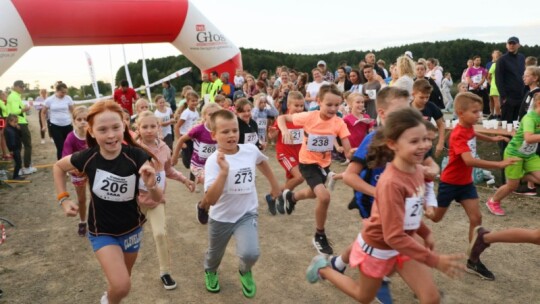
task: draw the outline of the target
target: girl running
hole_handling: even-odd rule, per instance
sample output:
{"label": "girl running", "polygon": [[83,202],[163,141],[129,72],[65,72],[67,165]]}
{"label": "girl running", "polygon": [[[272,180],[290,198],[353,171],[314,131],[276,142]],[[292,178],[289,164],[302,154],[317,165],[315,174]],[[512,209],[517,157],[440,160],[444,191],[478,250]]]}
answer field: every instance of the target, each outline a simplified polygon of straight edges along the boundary
{"label": "girl running", "polygon": [[92,199],[91,198],[88,217],[88,236],[94,252],[108,282],[108,289],[101,299],[101,303],[118,303],[127,296],[131,287],[130,277],[132,268],[136,260],[142,238],[142,226],[146,220],[137,203],[140,182],[145,185],[146,190],[153,201],[162,201],[162,191],[156,182],[155,168],[150,164],[151,154],[138,145],[130,136],[127,126],[123,121],[121,107],[113,100],[98,102],[91,106],[87,118],[88,124],[87,143],[89,148],[61,159],[53,166],[53,173],[58,202],[67,216],[77,216],[80,207],[71,200],[66,188],[66,173],[76,170],[88,176]]}
{"label": "girl running", "polygon": [[[176,122],[175,128],[174,130],[176,138],[180,138],[189,132],[197,122],[199,120],[200,116],[197,109],[199,98],[198,94],[194,91],[189,91],[185,93],[186,100],[185,104],[180,106],[177,111],[181,111]],[[184,142],[184,144],[182,147],[182,162],[185,168],[189,169],[193,152],[193,142],[190,140]],[[192,174],[190,174],[190,180],[194,181],[196,177]],[[185,110],[181,110],[185,108]]]}
{"label": "girl running", "polygon": [[[64,143],[62,153],[62,157],[70,155],[76,152],[88,149],[86,141],[88,108],[84,106],[76,106],[72,112],[73,120],[73,131],[69,133]],[[76,191],[79,209],[79,213],[80,221],[78,225],[78,235],[81,237],[85,237],[87,232],[86,213],[87,213],[86,202],[86,185],[87,179],[86,175],[76,170],[70,172],[71,181]]]}
{"label": "girl running", "polygon": [[[370,303],[374,298],[384,276],[396,270],[418,298],[420,303],[440,303],[439,292],[434,282],[430,268],[435,268],[453,278],[457,276],[464,267],[459,261],[463,255],[439,255],[434,252],[434,240],[430,230],[422,221],[424,190],[425,186],[423,170],[421,164],[429,146],[426,128],[419,112],[409,107],[390,114],[386,119],[385,126],[377,135],[372,144],[368,157],[368,166],[375,167],[384,164],[393,157],[378,181],[371,217],[365,221],[361,232],[353,243],[350,258],[351,266],[359,268],[360,274],[358,282],[331,268],[325,255],[317,255],[312,261],[307,271],[307,279],[311,284],[325,278],[349,296],[362,303]],[[415,238],[421,237],[426,244],[420,244]]]}
{"label": "girl running", "polygon": [[[157,157],[158,162],[155,163],[156,177],[156,182],[164,193],[166,184],[166,178],[170,178],[185,184],[189,191],[193,192],[195,184],[185,177],[171,165],[171,152],[166,143],[159,139],[160,125],[161,121],[156,115],[149,111],[146,111],[139,114],[137,122],[139,138],[138,143]],[[153,200],[144,185],[140,184],[139,188],[144,191],[139,192],[138,200],[142,211],[146,216],[152,227],[153,236],[156,244],[156,248],[160,267],[160,277],[165,289],[170,290],[176,288],[177,284],[171,276],[171,272],[169,250],[169,246],[167,237],[165,213],[165,201],[164,197],[158,201]]]}
{"label": "girl running", "polygon": [[160,123],[162,134],[162,140],[166,143],[170,150],[172,150],[173,140],[172,126],[175,122],[171,108],[167,106],[167,102],[163,96],[164,95],[158,95],[155,97],[155,101],[157,108],[154,113],[156,117],[160,119]]}
{"label": "girl running", "polygon": [[265,144],[261,142],[257,132],[258,132],[258,126],[256,121],[252,117],[252,112],[253,106],[247,98],[241,98],[236,101],[235,108],[239,127],[239,131],[240,135],[238,143],[243,144],[253,144],[257,146],[260,150],[264,150],[266,146]]}

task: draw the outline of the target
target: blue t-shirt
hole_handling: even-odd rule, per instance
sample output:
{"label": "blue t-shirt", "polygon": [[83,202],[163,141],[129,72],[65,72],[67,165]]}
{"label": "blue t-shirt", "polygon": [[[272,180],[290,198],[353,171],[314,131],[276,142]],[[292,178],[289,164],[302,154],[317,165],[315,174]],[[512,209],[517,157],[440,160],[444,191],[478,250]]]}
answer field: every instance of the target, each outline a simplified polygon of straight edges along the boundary
{"label": "blue t-shirt", "polygon": [[[362,164],[364,168],[359,175],[362,179],[371,185],[375,187],[378,181],[379,177],[382,173],[386,167],[381,167],[370,169],[367,166],[366,159],[368,148],[372,141],[373,137],[376,133],[376,131],[372,131],[365,137],[358,148],[355,152],[353,156],[353,161],[358,162]],[[362,218],[369,218],[371,213],[371,207],[374,199],[372,196],[366,195],[361,192],[355,191],[355,200]]]}

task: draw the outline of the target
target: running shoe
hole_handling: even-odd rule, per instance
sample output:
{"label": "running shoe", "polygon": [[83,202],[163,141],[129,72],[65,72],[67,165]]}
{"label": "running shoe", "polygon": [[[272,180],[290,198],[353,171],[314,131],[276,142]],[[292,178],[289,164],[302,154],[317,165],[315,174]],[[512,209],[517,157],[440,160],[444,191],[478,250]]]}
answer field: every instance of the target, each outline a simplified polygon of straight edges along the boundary
{"label": "running shoe", "polygon": [[165,289],[167,290],[171,290],[176,288],[177,287],[177,283],[175,281],[170,275],[171,274],[165,274],[161,276],[161,280]]}
{"label": "running shoe", "polygon": [[390,282],[389,280],[383,280],[380,287],[377,292],[375,300],[379,303],[384,304],[393,304],[389,286]]}
{"label": "running shoe", "polygon": [[214,293],[218,293],[220,291],[219,278],[219,277],[217,272],[211,272],[205,271],[205,279],[206,289],[210,292]]}
{"label": "running shoe", "polygon": [[322,268],[329,266],[329,263],[324,255],[316,255],[312,260],[306,271],[306,278],[309,283],[315,283],[322,279],[319,275],[319,270]]}
{"label": "running shoe", "polygon": [[269,211],[271,215],[276,215],[276,203],[275,198],[274,200],[270,194],[267,194],[265,197],[268,207],[268,211]]}
{"label": "running shoe", "polygon": [[322,234],[316,233],[312,241],[315,248],[319,253],[319,254],[332,255],[333,253],[333,249],[330,244],[327,238],[326,234]]}
{"label": "running shoe", "polygon": [[203,207],[202,209],[199,205],[200,202],[199,201],[196,205],[197,213],[197,219],[200,224],[204,225],[208,223],[209,216],[208,211],[206,211]]}
{"label": "running shoe", "polygon": [[327,180],[327,187],[331,192],[334,191],[336,180],[335,181],[334,177],[336,174],[335,172],[331,171],[328,173]]}
{"label": "running shoe", "polygon": [[239,270],[240,279],[242,286],[242,291],[244,296],[248,298],[253,298],[256,294],[256,285],[252,276],[252,272],[250,271],[249,271],[244,274],[242,274]]}
{"label": "running shoe", "polygon": [[105,293],[103,294],[100,300],[100,304],[109,304],[107,292],[103,292]]}
{"label": "running shoe", "polygon": [[515,191],[512,193],[516,194],[528,196],[533,196],[537,195],[537,191],[535,187],[531,188],[530,188],[526,185],[522,185],[524,186],[521,186]]}
{"label": "running shoe", "polygon": [[505,211],[502,208],[499,202],[494,201],[491,197],[486,203],[486,205],[489,211],[493,214],[499,216],[503,216],[505,215]]}
{"label": "running shoe", "polygon": [[484,240],[484,235],[488,233],[489,233],[489,231],[480,226],[477,226],[474,230],[473,234],[473,238],[470,243],[467,252],[470,261],[478,261],[481,254],[484,250],[490,246],[490,244],[485,243]]}
{"label": "running shoe", "polygon": [[283,192],[282,196],[283,195],[285,202],[285,208],[288,215],[289,213],[289,215],[293,212],[295,208],[296,202],[292,201],[294,200],[294,193],[291,191],[287,189]]}
{"label": "running shoe", "polygon": [[281,214],[285,214],[285,200],[283,195],[279,195],[277,199],[277,203],[276,206],[277,212],[279,212]]}
{"label": "running shoe", "polygon": [[493,273],[487,269],[487,268],[479,259],[477,263],[470,261],[472,260],[467,260],[467,264],[466,271],[472,274],[475,274],[485,280],[491,280],[489,281],[495,280],[495,277]]}

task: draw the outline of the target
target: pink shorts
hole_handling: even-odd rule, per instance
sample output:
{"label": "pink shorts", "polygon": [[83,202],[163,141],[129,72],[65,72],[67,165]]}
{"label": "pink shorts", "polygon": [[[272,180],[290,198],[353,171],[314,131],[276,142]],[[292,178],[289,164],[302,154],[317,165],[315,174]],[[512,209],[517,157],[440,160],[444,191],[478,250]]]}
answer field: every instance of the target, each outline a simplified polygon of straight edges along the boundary
{"label": "pink shorts", "polygon": [[361,247],[365,247],[368,252],[376,251],[384,253],[392,252],[394,250],[382,250],[373,248],[363,242],[360,236],[354,243],[349,258],[349,263],[351,267],[358,267],[361,272],[365,275],[373,278],[380,279],[392,273],[396,267],[401,268],[404,262],[409,261],[410,257],[399,254],[396,255],[387,259],[378,258],[367,253]]}
{"label": "pink shorts", "polygon": [[72,184],[76,187],[84,186],[87,180],[87,176],[83,174],[83,175],[70,174]]}
{"label": "pink shorts", "polygon": [[284,154],[285,153],[280,153],[277,157],[278,161],[282,167],[286,170],[286,178],[290,180],[293,176],[290,172],[294,167],[299,165],[298,159],[296,157]]}
{"label": "pink shorts", "polygon": [[203,181],[205,176],[204,167],[194,166],[196,165],[191,164],[190,166],[190,170],[193,175],[197,178]]}

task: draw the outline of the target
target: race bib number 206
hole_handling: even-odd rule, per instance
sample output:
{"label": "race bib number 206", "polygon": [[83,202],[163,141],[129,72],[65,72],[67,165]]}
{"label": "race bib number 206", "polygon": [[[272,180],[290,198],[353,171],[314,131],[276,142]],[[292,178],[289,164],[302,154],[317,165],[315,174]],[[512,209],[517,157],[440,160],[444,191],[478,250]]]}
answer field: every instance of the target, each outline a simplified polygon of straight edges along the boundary
{"label": "race bib number 206", "polygon": [[94,182],[92,188],[92,192],[101,199],[109,201],[122,202],[129,201],[134,198],[136,181],[136,176],[133,174],[125,178],[103,170],[97,169],[96,172]]}

